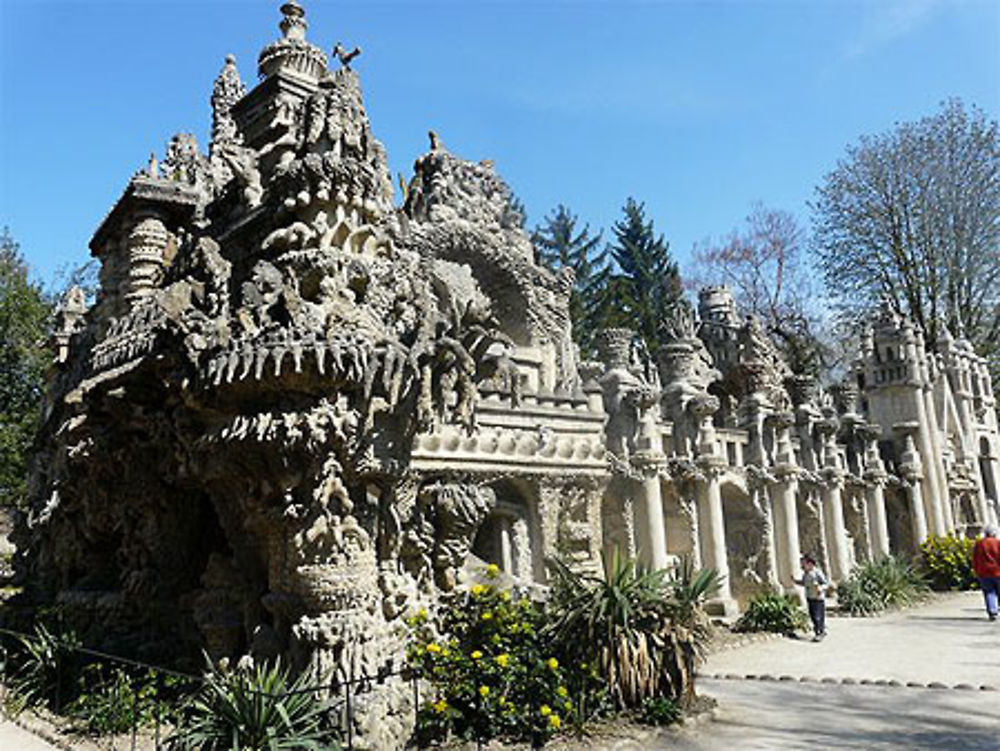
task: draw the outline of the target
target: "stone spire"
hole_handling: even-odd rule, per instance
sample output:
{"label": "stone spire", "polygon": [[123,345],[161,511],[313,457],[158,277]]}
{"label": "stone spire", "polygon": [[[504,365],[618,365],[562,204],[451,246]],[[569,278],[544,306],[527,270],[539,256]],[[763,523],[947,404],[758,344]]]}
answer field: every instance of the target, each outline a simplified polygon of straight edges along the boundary
{"label": "stone spire", "polygon": [[267,78],[279,72],[297,74],[313,79],[319,79],[327,69],[327,58],[321,49],[305,40],[306,25],[304,8],[294,0],[289,0],[280,7],[283,18],[279,26],[282,33],[282,38],[266,46],[261,52],[258,59],[258,71],[261,78]]}
{"label": "stone spire", "polygon": [[211,97],[212,113],[212,139],[210,152],[214,154],[219,147],[229,144],[238,144],[241,140],[234,120],[231,114],[231,109],[246,93],[246,88],[242,82],[236,64],[235,57],[231,54],[226,56],[224,67],[214,83]]}

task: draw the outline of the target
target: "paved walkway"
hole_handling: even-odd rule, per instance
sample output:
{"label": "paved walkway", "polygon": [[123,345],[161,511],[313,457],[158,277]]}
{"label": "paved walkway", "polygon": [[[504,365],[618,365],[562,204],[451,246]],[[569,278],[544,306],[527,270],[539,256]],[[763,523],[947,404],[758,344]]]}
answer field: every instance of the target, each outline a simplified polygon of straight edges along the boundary
{"label": "paved walkway", "polygon": [[823,678],[827,677],[924,683],[940,682],[950,686],[963,683],[977,687],[986,684],[1000,689],[1000,622],[987,621],[980,592],[967,592],[943,596],[929,604],[874,618],[828,618],[828,637],[818,644],[807,640],[777,639],[712,655],[701,669],[702,674],[741,675],[745,674]]}
{"label": "paved walkway", "polygon": [[55,747],[8,721],[0,721],[0,751],[52,751]]}
{"label": "paved walkway", "polygon": [[[829,636],[820,644],[781,638],[711,655],[703,669],[698,691],[720,701],[715,721],[698,727],[664,734],[656,744],[647,744],[643,750],[710,751],[726,748],[754,751],[768,749],[855,749],[868,751],[913,750],[997,751],[1000,747],[1000,692],[979,687],[1000,689],[1000,622],[987,621],[979,592],[947,595],[930,604],[872,619],[829,618]],[[876,681],[898,685],[874,685]]]}

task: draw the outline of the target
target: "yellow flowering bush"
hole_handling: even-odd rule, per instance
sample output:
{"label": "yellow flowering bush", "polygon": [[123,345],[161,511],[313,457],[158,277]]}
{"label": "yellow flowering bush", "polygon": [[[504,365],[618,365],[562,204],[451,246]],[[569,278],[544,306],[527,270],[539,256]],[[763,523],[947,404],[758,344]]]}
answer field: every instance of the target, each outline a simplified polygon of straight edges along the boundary
{"label": "yellow flowering bush", "polygon": [[575,721],[572,687],[580,682],[565,672],[558,658],[543,649],[539,634],[545,614],[541,606],[497,587],[498,570],[487,568],[487,583],[472,585],[467,591],[457,593],[441,607],[433,625],[428,618],[410,617],[411,636],[407,651],[408,662],[425,680],[431,689],[419,710],[415,741],[420,748],[453,737],[469,740],[485,740],[496,738],[540,744],[559,731],[566,720]]}
{"label": "yellow flowering bush", "polygon": [[977,581],[972,566],[972,554],[975,540],[953,535],[942,536],[930,535],[920,546],[920,554],[919,565],[931,587],[936,590],[970,590],[977,588]]}

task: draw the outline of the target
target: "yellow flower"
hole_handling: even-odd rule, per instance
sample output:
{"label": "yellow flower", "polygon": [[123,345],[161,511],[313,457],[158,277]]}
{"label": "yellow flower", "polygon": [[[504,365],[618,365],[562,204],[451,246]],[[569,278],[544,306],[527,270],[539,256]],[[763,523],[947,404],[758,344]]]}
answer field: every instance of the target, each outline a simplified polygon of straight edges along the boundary
{"label": "yellow flower", "polygon": [[441,646],[435,643],[429,643],[426,647],[426,651],[430,653],[440,653],[442,650]]}
{"label": "yellow flower", "polygon": [[558,714],[554,714],[549,717],[549,725],[553,728],[557,730],[561,727],[561,720]]}
{"label": "yellow flower", "polygon": [[502,668],[507,667],[509,660],[509,656],[506,652],[496,656],[494,661]]}
{"label": "yellow flower", "polygon": [[483,657],[483,653],[479,650],[474,650],[471,654],[471,658],[474,660],[478,660]]}
{"label": "yellow flower", "polygon": [[488,696],[490,692],[490,688],[487,686],[480,686],[479,691],[480,696],[484,698]]}
{"label": "yellow flower", "polygon": [[493,614],[489,611],[485,611],[487,612],[482,613],[481,618],[482,620],[487,621],[493,619]]}
{"label": "yellow flower", "polygon": [[559,686],[556,691],[559,696],[564,698],[568,696],[568,689],[564,686]]}
{"label": "yellow flower", "polygon": [[433,709],[439,714],[444,713],[448,706],[446,701],[443,699],[441,699],[433,705]]}
{"label": "yellow flower", "polygon": [[567,700],[564,704],[564,708],[568,711],[572,710],[573,706],[571,701]]}
{"label": "yellow flower", "polygon": [[471,588],[471,592],[473,596],[479,596],[486,592],[486,588],[483,584],[474,584]]}
{"label": "yellow flower", "polygon": [[496,578],[499,573],[499,567],[495,564],[489,564],[486,569],[487,576],[491,578]]}
{"label": "yellow flower", "polygon": [[554,670],[558,668],[559,664],[557,659],[553,657],[547,661],[547,665],[550,669]]}
{"label": "yellow flower", "polygon": [[502,696],[501,696],[498,702],[499,706],[502,706],[500,707],[506,706],[507,702],[507,701],[506,697]]}
{"label": "yellow flower", "polygon": [[511,596],[510,592],[506,591],[502,591],[499,596],[502,602],[508,602],[511,600]]}
{"label": "yellow flower", "polygon": [[542,716],[549,716],[552,712],[551,708],[547,705],[542,705],[540,708],[540,712]]}
{"label": "yellow flower", "polygon": [[421,620],[425,620],[428,616],[427,610],[423,607],[420,607],[416,613],[416,617]]}
{"label": "yellow flower", "polygon": [[441,654],[444,658],[450,655],[450,651],[448,648],[445,648],[441,649]]}

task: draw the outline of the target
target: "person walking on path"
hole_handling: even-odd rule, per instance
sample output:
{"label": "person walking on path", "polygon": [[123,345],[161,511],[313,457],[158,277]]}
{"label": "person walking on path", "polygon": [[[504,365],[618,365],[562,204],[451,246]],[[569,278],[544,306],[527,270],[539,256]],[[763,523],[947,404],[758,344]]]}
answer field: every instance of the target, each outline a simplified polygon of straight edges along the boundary
{"label": "person walking on path", "polygon": [[828,585],[828,581],[825,575],[817,565],[815,559],[807,554],[801,557],[803,572],[802,578],[794,582],[804,587],[810,616],[814,629],[814,636],[813,641],[819,642],[826,636],[825,621],[825,591]]}
{"label": "person walking on path", "polygon": [[1000,541],[997,537],[997,528],[993,525],[986,525],[983,530],[983,537],[977,540],[974,546],[972,563],[974,571],[979,580],[984,597],[988,616],[991,621],[996,621],[998,613],[998,594],[1000,594]]}

